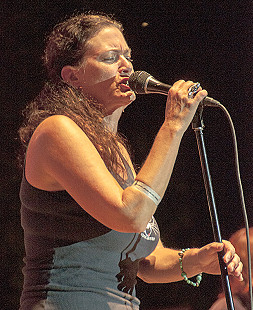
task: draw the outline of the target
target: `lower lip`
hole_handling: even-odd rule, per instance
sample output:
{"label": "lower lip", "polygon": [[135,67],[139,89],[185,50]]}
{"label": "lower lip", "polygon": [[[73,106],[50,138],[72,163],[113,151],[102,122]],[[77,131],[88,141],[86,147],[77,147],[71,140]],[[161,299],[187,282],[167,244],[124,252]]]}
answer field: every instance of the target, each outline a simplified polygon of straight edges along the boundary
{"label": "lower lip", "polygon": [[126,92],[131,90],[130,87],[124,84],[120,84],[120,89],[122,92]]}

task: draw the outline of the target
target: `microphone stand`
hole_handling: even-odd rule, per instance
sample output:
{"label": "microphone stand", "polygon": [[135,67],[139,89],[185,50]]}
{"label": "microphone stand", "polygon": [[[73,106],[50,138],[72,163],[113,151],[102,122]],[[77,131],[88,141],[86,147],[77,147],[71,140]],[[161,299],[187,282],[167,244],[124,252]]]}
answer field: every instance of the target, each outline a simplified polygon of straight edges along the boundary
{"label": "microphone stand", "polygon": [[[203,178],[205,187],[211,221],[214,238],[215,242],[222,242],[221,234],[219,224],[215,201],[212,187],[212,183],[210,174],[205,146],[203,133],[204,125],[202,116],[203,112],[203,108],[204,106],[202,102],[201,102],[196,112],[192,122],[192,129],[194,130],[197,142],[202,171]],[[223,291],[224,289],[227,305],[227,310],[235,310],[228,276],[227,268],[223,260],[224,251],[218,253],[218,257],[220,266],[222,283]]]}

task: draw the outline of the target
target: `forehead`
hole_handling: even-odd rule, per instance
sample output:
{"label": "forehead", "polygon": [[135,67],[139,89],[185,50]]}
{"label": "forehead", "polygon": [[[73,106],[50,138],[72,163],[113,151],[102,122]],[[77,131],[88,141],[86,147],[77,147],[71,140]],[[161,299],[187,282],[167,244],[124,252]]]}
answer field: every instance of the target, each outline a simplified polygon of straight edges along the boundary
{"label": "forehead", "polygon": [[84,54],[97,54],[107,50],[115,49],[124,51],[129,50],[129,48],[125,39],[121,31],[115,27],[109,27],[101,30],[93,37],[88,41],[88,48],[86,53]]}

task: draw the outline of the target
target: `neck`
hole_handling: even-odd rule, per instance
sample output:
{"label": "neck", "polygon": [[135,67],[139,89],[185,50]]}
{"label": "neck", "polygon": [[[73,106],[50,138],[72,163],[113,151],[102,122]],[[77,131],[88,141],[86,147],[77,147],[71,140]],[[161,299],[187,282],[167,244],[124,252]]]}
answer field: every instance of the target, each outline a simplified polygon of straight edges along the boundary
{"label": "neck", "polygon": [[116,109],[113,113],[104,117],[104,122],[112,132],[116,133],[118,129],[118,123],[124,109],[124,107],[119,107],[121,108]]}

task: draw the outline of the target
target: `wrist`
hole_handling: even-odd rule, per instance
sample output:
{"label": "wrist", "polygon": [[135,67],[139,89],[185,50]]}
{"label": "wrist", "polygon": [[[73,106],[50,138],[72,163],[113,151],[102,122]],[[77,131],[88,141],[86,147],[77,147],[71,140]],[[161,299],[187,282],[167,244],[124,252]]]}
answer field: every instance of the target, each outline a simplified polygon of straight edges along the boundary
{"label": "wrist", "polygon": [[203,272],[203,270],[202,266],[199,261],[198,252],[199,254],[199,249],[197,248],[190,248],[189,250],[185,251],[183,259],[184,269],[185,271],[190,277]]}
{"label": "wrist", "polygon": [[181,138],[183,135],[185,131],[186,130],[182,128],[181,123],[180,125],[178,121],[169,120],[165,120],[162,125],[161,128],[162,131],[166,132],[166,134],[171,136],[172,137],[177,137]]}
{"label": "wrist", "polygon": [[[193,272],[195,276],[195,272],[193,270],[195,266],[196,265],[192,265],[191,271],[187,274],[186,270],[183,265],[183,261],[186,251],[189,254],[187,264],[188,262],[188,266],[191,265],[189,259],[190,258],[191,258],[196,255],[192,255],[195,250],[196,249],[192,249],[191,254],[189,248],[185,249],[183,249],[178,253],[179,257],[179,263],[181,274],[182,277],[185,282],[186,280],[186,283],[195,287],[199,287],[200,284],[202,280],[202,272],[198,273],[195,281],[190,280],[189,278],[193,277],[192,272]],[[185,260],[187,260],[186,258]]]}

